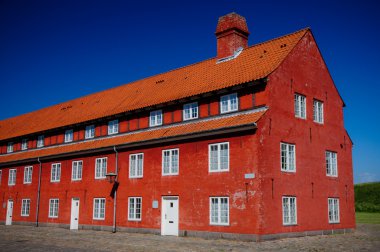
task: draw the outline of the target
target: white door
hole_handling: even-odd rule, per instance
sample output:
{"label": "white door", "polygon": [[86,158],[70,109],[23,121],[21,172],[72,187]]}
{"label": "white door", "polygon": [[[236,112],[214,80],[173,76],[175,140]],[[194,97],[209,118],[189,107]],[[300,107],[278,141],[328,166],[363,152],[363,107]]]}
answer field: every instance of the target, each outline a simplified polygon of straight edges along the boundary
{"label": "white door", "polygon": [[9,199],[11,200],[8,200],[7,207],[6,223],[6,225],[12,225],[12,221],[13,209],[13,200]]}
{"label": "white door", "polygon": [[71,216],[70,229],[72,230],[76,230],[78,229],[79,219],[79,199],[75,198],[72,199],[71,212]]}
{"label": "white door", "polygon": [[179,206],[179,201],[178,197],[163,197],[162,200],[162,216],[161,231],[161,235],[171,235],[178,236],[179,220],[178,216],[179,216],[178,212]]}

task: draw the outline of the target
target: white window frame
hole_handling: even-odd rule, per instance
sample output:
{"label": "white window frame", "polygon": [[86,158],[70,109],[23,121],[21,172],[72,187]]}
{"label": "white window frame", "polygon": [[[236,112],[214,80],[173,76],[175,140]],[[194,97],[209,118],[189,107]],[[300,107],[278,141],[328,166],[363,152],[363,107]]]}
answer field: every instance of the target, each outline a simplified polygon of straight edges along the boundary
{"label": "white window frame", "polygon": [[58,218],[59,208],[59,199],[57,198],[52,198],[50,199],[49,200],[49,212],[48,217],[51,218]]}
{"label": "white window frame", "polygon": [[71,128],[70,130],[66,130],[64,136],[64,142],[67,143],[72,142],[73,140],[73,131]]}
{"label": "white window frame", "polygon": [[[100,158],[96,158],[95,161],[95,179],[102,179],[106,178],[107,171],[107,167],[108,159],[107,157],[104,157]],[[98,164],[98,160],[100,161],[99,174],[97,174]],[[105,167],[103,167],[103,165],[105,162]]]}
{"label": "white window frame", "polygon": [[325,123],[324,122],[324,109],[323,107],[324,105],[322,101],[316,100],[314,98],[313,105],[313,118],[314,122],[321,124]]}
{"label": "white window frame", "polygon": [[24,167],[24,179],[23,183],[26,184],[31,184],[32,182],[32,176],[33,170],[33,166],[28,166]]}
{"label": "white window frame", "polygon": [[326,167],[326,175],[330,177],[338,177],[338,167],[337,152],[330,151],[326,151],[325,153]]}
{"label": "white window frame", "polygon": [[197,119],[199,116],[198,102],[191,102],[193,103],[184,104],[183,109],[183,119],[184,121],[189,120]]}
{"label": "white window frame", "polygon": [[[294,196],[283,196],[282,199],[282,214],[283,224],[284,226],[293,225],[297,225],[297,198]],[[285,219],[285,209],[288,213],[288,220]],[[291,207],[291,200],[294,200],[294,208]],[[294,213],[293,219],[292,221],[292,216]]]}
{"label": "white window frame", "polygon": [[[142,197],[129,197],[128,200],[128,220],[131,221],[141,221],[142,217]],[[140,206],[138,209],[138,199],[140,202]],[[136,217],[137,215],[138,213],[140,217]]]}
{"label": "white window frame", "polygon": [[333,224],[340,223],[340,213],[339,198],[328,198],[328,219],[330,224]]}
{"label": "white window frame", "polygon": [[[136,153],[134,154],[130,154],[129,157],[129,178],[141,178],[143,177],[144,159],[144,154],[142,153]],[[139,169],[139,164],[142,164],[141,165],[141,169]],[[141,163],[139,162],[139,158],[141,157]],[[139,172],[140,170],[141,172],[141,173]],[[134,162],[133,160],[134,158]]]}
{"label": "white window frame", "polygon": [[21,214],[21,216],[26,217],[28,217],[30,214],[30,199],[22,199]]}
{"label": "white window frame", "polygon": [[72,175],[71,180],[74,181],[78,181],[82,180],[83,165],[83,161],[81,160],[77,160],[72,162]]}
{"label": "white window frame", "polygon": [[116,120],[109,121],[108,124],[108,135],[110,135],[117,134],[119,131],[119,122],[116,118]]}
{"label": "white window frame", "polygon": [[[231,112],[238,111],[239,107],[239,98],[236,92],[231,94],[225,95],[220,97],[220,111],[222,114]],[[231,102],[233,101],[231,100],[236,100],[236,107],[235,104]],[[225,102],[226,104],[226,108],[222,105],[224,105]]]}
{"label": "white window frame", "polygon": [[28,139],[22,139],[21,148],[21,150],[27,150],[28,148]]}
{"label": "white window frame", "polygon": [[61,163],[53,163],[51,166],[51,182],[60,182],[61,172]]}
{"label": "white window frame", "polygon": [[88,125],[87,127],[86,125],[85,132],[85,139],[90,139],[95,137],[95,126],[93,125]]}
{"label": "white window frame", "polygon": [[9,142],[7,145],[7,153],[12,153],[14,151],[14,147],[13,142]]}
{"label": "white window frame", "polygon": [[[229,225],[230,221],[230,212],[229,201],[229,197],[210,197],[209,200],[209,217],[210,225],[227,226]],[[222,208],[221,210],[222,204],[222,199],[225,200],[227,200],[227,222],[223,222],[222,223],[221,218]],[[212,210],[213,202],[211,201],[215,200],[217,201],[216,205],[217,203],[217,221],[213,221],[212,215],[213,211]]]}
{"label": "white window frame", "polygon": [[10,186],[12,186],[16,184],[17,169],[9,169],[8,184]]}
{"label": "white window frame", "polygon": [[295,92],[294,99],[294,103],[295,117],[303,119],[306,119],[307,117],[306,100],[306,96],[296,93]]}
{"label": "white window frame", "polygon": [[[178,175],[179,173],[179,152],[179,148],[173,148],[175,149],[170,149],[162,150],[162,174],[163,176]],[[169,158],[168,162],[169,166],[168,168],[168,172],[165,172],[166,163],[165,162],[165,153],[169,153]],[[173,164],[173,158],[175,151],[177,154],[177,167],[174,167]],[[173,169],[176,168],[176,171]]]}
{"label": "white window frame", "polygon": [[44,147],[44,135],[40,135],[39,137],[38,135],[37,144],[37,148],[41,148]]}
{"label": "white window frame", "polygon": [[162,110],[155,110],[150,112],[149,121],[149,126],[152,127],[158,126],[162,125],[163,121],[163,117]]}
{"label": "white window frame", "polygon": [[[223,142],[221,143],[217,143],[209,144],[209,151],[208,155],[209,163],[209,172],[228,172],[230,169],[230,147],[229,142]],[[223,168],[222,170],[221,163],[221,146],[227,144],[228,151],[227,162],[227,168]],[[212,150],[211,150],[213,146],[217,146],[217,169],[212,169]]]}
{"label": "white window frame", "polygon": [[[106,202],[105,198],[94,198],[93,203],[93,219],[96,220],[105,220],[106,208]],[[103,217],[102,215],[102,211],[101,213],[102,207],[102,203],[103,205]]]}
{"label": "white window frame", "polygon": [[[296,146],[297,145],[288,143],[282,142],[280,144],[280,159],[281,171],[286,172],[296,172]],[[291,154],[291,147],[293,147],[293,157]],[[284,157],[283,146],[285,147],[285,155]],[[284,161],[283,159],[285,159],[285,163]]]}

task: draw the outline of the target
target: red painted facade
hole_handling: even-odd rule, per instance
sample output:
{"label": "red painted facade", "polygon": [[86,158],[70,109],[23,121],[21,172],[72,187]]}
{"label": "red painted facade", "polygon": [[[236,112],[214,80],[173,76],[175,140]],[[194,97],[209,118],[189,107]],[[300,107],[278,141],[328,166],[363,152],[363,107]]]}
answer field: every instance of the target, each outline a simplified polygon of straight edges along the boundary
{"label": "red painted facade", "polygon": [[[322,230],[355,228],[352,162],[352,143],[344,128],[343,119],[343,102],[335,86],[311,33],[307,32],[285,59],[265,80],[251,85],[242,84],[232,89],[227,89],[194,99],[198,104],[200,120],[220,116],[220,96],[237,92],[239,99],[239,113],[267,106],[267,110],[257,123],[257,128],[246,129],[233,133],[221,132],[214,135],[198,136],[119,149],[117,162],[119,170],[118,180],[120,184],[117,193],[116,226],[120,227],[161,230],[161,205],[163,196],[179,196],[179,230],[261,235]],[[51,223],[70,224],[72,198],[80,198],[79,226],[113,226],[114,199],[109,196],[112,185],[104,179],[95,179],[95,158],[107,157],[107,172],[115,172],[116,152],[108,150],[93,153],[71,154],[42,161],[41,188],[38,222],[42,224]],[[35,161],[8,166],[4,163],[1,167],[2,174],[0,189],[2,200],[0,211],[0,221],[6,222],[7,199],[14,199],[13,222],[26,223],[36,223],[37,196],[39,173],[39,163]],[[95,123],[95,137],[107,136],[107,122],[116,118],[119,120],[119,134],[149,128],[149,111],[140,110],[127,115],[101,119]],[[229,171],[209,172],[209,144],[229,142]],[[229,223],[225,226],[210,225],[210,205],[209,198],[215,196],[229,197]],[[162,176],[162,150],[179,148],[179,175]],[[295,144],[296,151],[296,172],[281,172],[280,142]],[[179,124],[183,122],[183,104],[191,101],[162,105],[164,126]],[[283,226],[282,196],[294,196],[297,200],[297,225]],[[143,178],[129,178],[129,154],[144,153]],[[141,221],[128,221],[128,197],[142,197]],[[338,177],[326,176],[325,151],[337,152],[338,168]],[[338,224],[329,224],[327,199],[339,197],[340,219]],[[306,119],[296,118],[294,114],[294,97],[296,93],[306,96]],[[55,146],[64,143],[64,129],[56,129],[45,134],[45,146]],[[105,220],[93,220],[93,198],[106,198]],[[324,124],[313,122],[313,102],[314,98],[324,103]],[[72,161],[83,160],[83,174],[81,181],[71,181]],[[59,218],[48,218],[50,198],[59,198]],[[61,177],[59,182],[50,182],[52,163],[61,163]],[[32,199],[29,217],[21,217],[21,201],[26,198]],[[33,165],[32,184],[23,184],[24,167],[28,165]],[[84,140],[84,124],[71,127],[74,131],[74,142]],[[8,186],[9,169],[17,168],[17,177],[15,186]],[[3,141],[1,155],[6,155],[7,142]],[[36,148],[36,140],[29,139],[29,148]],[[14,148],[15,152],[21,149],[21,143],[16,143]],[[158,208],[153,208],[153,201],[158,201]],[[248,174],[254,174],[254,178],[244,178]]]}

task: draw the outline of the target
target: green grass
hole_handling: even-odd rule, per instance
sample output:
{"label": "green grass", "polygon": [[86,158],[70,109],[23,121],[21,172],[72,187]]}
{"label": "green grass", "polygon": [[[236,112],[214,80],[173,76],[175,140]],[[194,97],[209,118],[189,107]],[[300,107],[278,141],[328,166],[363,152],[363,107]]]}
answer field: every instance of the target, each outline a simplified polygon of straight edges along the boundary
{"label": "green grass", "polygon": [[380,213],[376,213],[362,212],[356,212],[356,222],[358,223],[375,224],[380,224]]}

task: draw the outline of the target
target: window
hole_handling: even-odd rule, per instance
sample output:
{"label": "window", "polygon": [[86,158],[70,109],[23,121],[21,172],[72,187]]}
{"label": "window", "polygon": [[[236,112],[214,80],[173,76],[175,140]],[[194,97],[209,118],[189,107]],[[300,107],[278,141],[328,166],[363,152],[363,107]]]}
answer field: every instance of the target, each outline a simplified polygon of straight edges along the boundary
{"label": "window", "polygon": [[33,167],[31,166],[26,166],[24,169],[24,184],[27,184],[32,182],[32,175]]}
{"label": "window", "polygon": [[162,174],[165,175],[176,175],[178,174],[179,166],[179,149],[171,149],[169,150],[163,150],[162,155]]}
{"label": "window", "polygon": [[82,178],[82,172],[83,162],[81,161],[73,161],[72,164],[72,180],[81,180]]}
{"label": "window", "polygon": [[70,142],[74,141],[73,140],[73,130],[66,130],[65,133],[65,137],[64,141],[65,143]]}
{"label": "window", "polygon": [[129,198],[128,211],[128,220],[139,221],[141,221],[141,214],[142,202],[142,198],[140,197],[131,197]]}
{"label": "window", "polygon": [[2,170],[0,170],[0,186],[2,182]]}
{"label": "window", "polygon": [[325,152],[326,162],[326,172],[327,176],[331,176],[336,177],[338,176],[337,169],[337,153],[329,151],[327,151]]}
{"label": "window", "polygon": [[45,136],[42,135],[38,136],[37,143],[37,148],[40,148],[44,146],[44,137]]}
{"label": "window", "polygon": [[108,135],[117,134],[119,129],[118,128],[118,120],[112,120],[114,121],[109,121],[108,126]]}
{"label": "window", "polygon": [[16,169],[10,169],[9,172],[8,185],[15,185],[16,183]]}
{"label": "window", "polygon": [[297,212],[296,201],[296,197],[282,197],[282,201],[283,219],[283,225],[293,225],[297,224]]}
{"label": "window", "polygon": [[60,181],[61,171],[61,164],[59,163],[54,163],[56,164],[52,164],[51,171],[51,182],[58,182]]}
{"label": "window", "polygon": [[23,139],[22,142],[21,146],[21,150],[27,150],[28,148],[28,140],[27,139]]}
{"label": "window", "polygon": [[139,178],[143,177],[143,153],[138,153],[140,154],[131,154],[130,157],[130,164],[129,177],[132,178]]}
{"label": "window", "polygon": [[107,158],[98,158],[96,159],[95,174],[95,178],[98,179],[104,178],[106,177],[105,175],[107,171]]}
{"label": "window", "polygon": [[13,142],[9,142],[11,143],[8,143],[7,148],[7,153],[12,153],[13,151]]}
{"label": "window", "polygon": [[220,99],[220,103],[221,113],[225,113],[235,111],[239,110],[238,109],[238,101],[237,94],[235,93],[233,94],[231,94],[223,96]]}
{"label": "window", "polygon": [[49,204],[49,217],[52,218],[58,218],[59,203],[59,199],[50,199]]}
{"label": "window", "polygon": [[295,145],[291,144],[284,143],[280,143],[281,153],[281,171],[291,172],[295,172],[296,171],[295,158]]}
{"label": "window", "polygon": [[156,126],[162,125],[162,110],[158,110],[150,112],[150,125],[151,127]]}
{"label": "window", "polygon": [[314,100],[313,105],[313,116],[314,122],[321,123],[321,125],[324,121],[323,106],[323,102],[316,100]]}
{"label": "window", "polygon": [[183,110],[183,119],[185,120],[189,120],[198,118],[198,103],[196,102],[193,103],[185,104]]}
{"label": "window", "polygon": [[30,212],[30,199],[22,199],[21,215],[22,216],[29,216]]}
{"label": "window", "polygon": [[87,139],[94,138],[95,134],[95,126],[93,125],[89,125],[91,126],[86,126],[85,133],[85,139]]}
{"label": "window", "polygon": [[226,143],[222,143],[212,144],[209,145],[209,172],[229,171],[229,144],[227,141]]}
{"label": "window", "polygon": [[306,97],[302,95],[297,94],[296,93],[294,97],[295,105],[295,116],[299,118],[306,119]]}
{"label": "window", "polygon": [[104,220],[105,218],[105,198],[94,198],[94,206],[93,219],[98,220]]}
{"label": "window", "polygon": [[215,225],[229,225],[229,198],[227,197],[210,197],[210,224]]}
{"label": "window", "polygon": [[328,198],[328,213],[329,223],[338,223],[340,222],[339,203],[339,199],[337,198]]}

